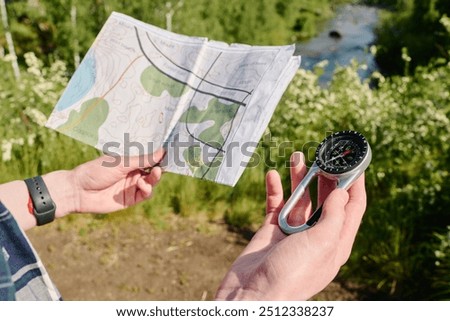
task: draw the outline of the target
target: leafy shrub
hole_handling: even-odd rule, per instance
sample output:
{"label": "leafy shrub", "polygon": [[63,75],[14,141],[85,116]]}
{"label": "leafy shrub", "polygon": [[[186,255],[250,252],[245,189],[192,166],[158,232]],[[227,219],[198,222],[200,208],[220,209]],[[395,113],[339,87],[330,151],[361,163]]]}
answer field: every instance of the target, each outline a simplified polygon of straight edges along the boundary
{"label": "leafy shrub", "polygon": [[441,234],[439,233],[434,233],[438,243],[434,252],[435,256],[436,276],[433,283],[433,288],[435,291],[433,298],[440,299],[444,299],[448,300],[450,296],[450,274],[448,273],[450,270],[450,226],[447,226],[447,231]]}
{"label": "leafy shrub", "polygon": [[400,1],[382,0],[378,4],[389,5],[391,11],[385,11],[382,15],[381,23],[377,30],[377,44],[379,48],[376,58],[379,64],[385,72],[402,74],[406,66],[405,60],[401,60],[402,50],[407,49],[412,59],[409,68],[411,72],[417,66],[426,66],[431,59],[440,57],[448,59],[449,55],[446,48],[450,45],[450,34],[446,32],[446,28],[441,22],[441,16],[450,15],[450,8],[448,0],[406,0]]}
{"label": "leafy shrub", "polygon": [[49,115],[67,82],[65,63],[57,61],[47,67],[32,53],[26,53],[25,58],[27,69],[21,73],[21,78],[15,82],[8,55],[0,60],[1,71],[6,71],[0,75],[1,88],[0,97],[1,104],[0,115],[1,122],[0,130],[1,160],[0,169],[2,174],[0,178],[3,181],[24,177],[57,169],[70,168],[91,157],[98,154],[93,148],[81,144],[44,127],[48,115]]}

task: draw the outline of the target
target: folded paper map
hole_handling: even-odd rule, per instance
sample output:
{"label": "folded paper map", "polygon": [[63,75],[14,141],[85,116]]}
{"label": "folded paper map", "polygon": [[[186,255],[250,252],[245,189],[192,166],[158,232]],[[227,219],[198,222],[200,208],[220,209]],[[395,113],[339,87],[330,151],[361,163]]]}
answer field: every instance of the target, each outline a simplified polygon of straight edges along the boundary
{"label": "folded paper map", "polygon": [[295,46],[252,46],[237,44],[227,44],[202,38],[185,36],[163,30],[119,13],[112,13],[76,71],[45,125],[112,155],[146,155],[163,146],[167,150],[162,165],[166,171],[192,176],[234,186],[248,163],[281,97],[299,66],[301,57],[294,55]]}

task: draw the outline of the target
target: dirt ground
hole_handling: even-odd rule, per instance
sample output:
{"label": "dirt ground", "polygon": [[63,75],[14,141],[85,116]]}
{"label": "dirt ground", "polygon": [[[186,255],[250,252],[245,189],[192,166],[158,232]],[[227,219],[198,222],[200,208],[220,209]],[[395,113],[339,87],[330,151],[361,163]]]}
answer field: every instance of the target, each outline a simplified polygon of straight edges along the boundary
{"label": "dirt ground", "polygon": [[[164,218],[164,228],[158,227],[147,218],[136,216],[131,219],[97,219],[92,216],[83,216],[62,219],[46,226],[35,228],[27,233],[31,241],[65,300],[205,300],[212,300],[218,286],[229,267],[248,242],[249,236],[231,230],[221,221],[211,222],[197,218],[192,220],[174,215],[169,215]],[[356,291],[344,288],[338,282],[334,282],[313,300],[358,300]]]}

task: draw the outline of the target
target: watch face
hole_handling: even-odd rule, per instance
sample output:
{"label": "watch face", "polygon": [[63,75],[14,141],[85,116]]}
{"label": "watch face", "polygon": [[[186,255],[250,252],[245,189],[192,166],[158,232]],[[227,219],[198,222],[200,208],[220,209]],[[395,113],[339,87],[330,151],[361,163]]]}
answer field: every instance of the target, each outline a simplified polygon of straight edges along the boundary
{"label": "watch face", "polygon": [[364,136],[355,131],[341,131],[333,134],[324,139],[318,147],[316,151],[316,162],[320,169],[331,174],[340,174],[345,173],[354,169],[363,161],[368,151],[368,144]]}

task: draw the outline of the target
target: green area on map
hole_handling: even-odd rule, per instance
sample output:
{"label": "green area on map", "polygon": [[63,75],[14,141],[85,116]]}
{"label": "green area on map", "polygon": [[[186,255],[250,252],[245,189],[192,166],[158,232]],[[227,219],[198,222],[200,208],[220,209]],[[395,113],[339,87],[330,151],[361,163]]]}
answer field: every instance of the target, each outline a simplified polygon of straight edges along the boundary
{"label": "green area on map", "polygon": [[183,93],[187,90],[187,86],[180,82],[175,80],[161,72],[154,66],[148,66],[142,73],[140,79],[141,83],[144,88],[149,94],[153,96],[158,97],[162,95],[163,91],[167,91],[172,97],[181,97]]}
{"label": "green area on map", "polygon": [[204,130],[196,136],[199,140],[207,144],[216,148],[221,148],[225,141],[225,138],[221,131],[222,126],[230,121],[234,118],[239,107],[239,104],[223,104],[216,98],[211,99],[207,108],[202,110],[194,106],[187,109],[180,118],[179,122],[191,124],[193,123],[198,124],[203,122],[212,121],[212,125]]}
{"label": "green area on map", "polygon": [[80,111],[72,110],[69,115],[67,122],[57,128],[58,131],[91,145],[94,146],[98,143],[98,131],[100,127],[105,121],[109,112],[109,106],[106,100],[102,98],[93,98],[83,103],[81,107]]}
{"label": "green area on map", "polygon": [[218,151],[214,158],[206,162],[205,161],[200,144],[195,144],[190,146],[183,152],[183,156],[191,171],[193,176],[198,178],[202,178],[210,180],[215,180],[216,177],[223,159],[223,153]]}

